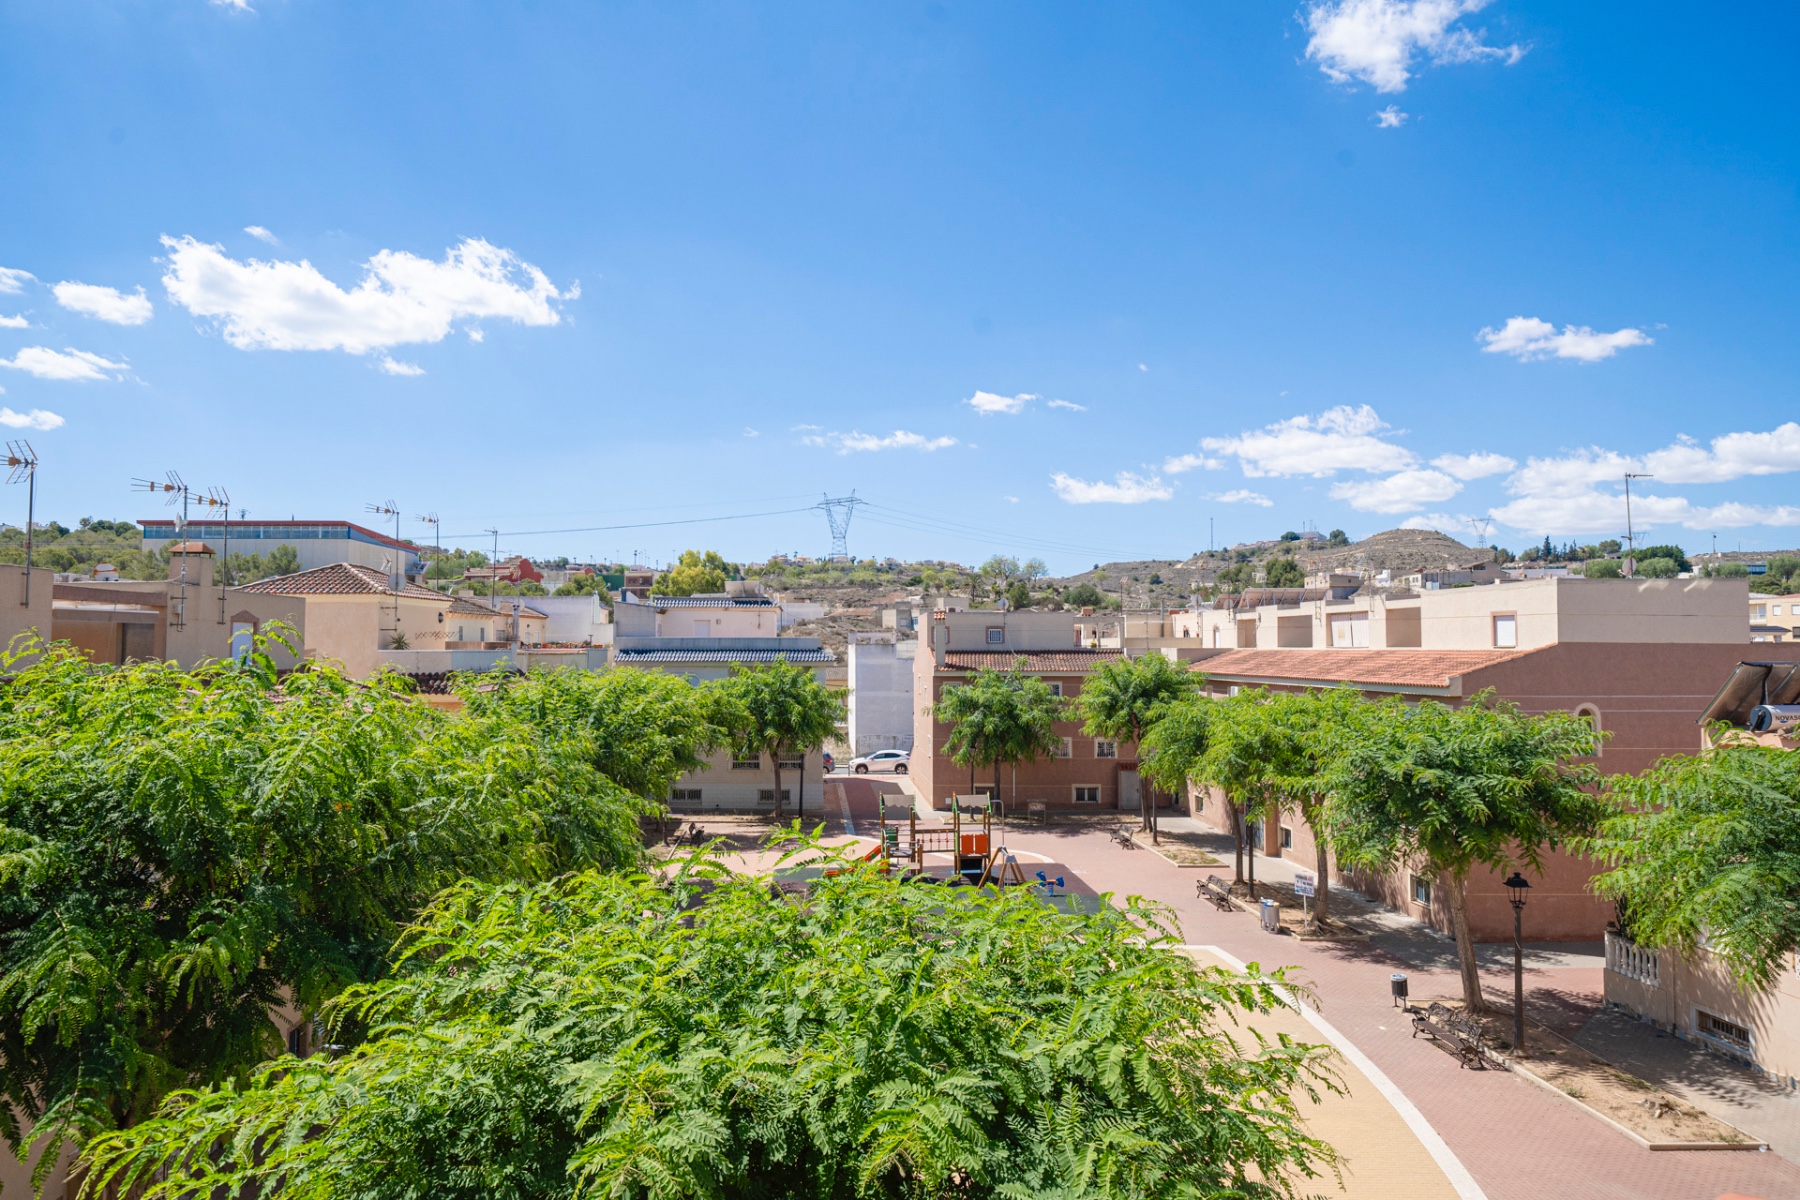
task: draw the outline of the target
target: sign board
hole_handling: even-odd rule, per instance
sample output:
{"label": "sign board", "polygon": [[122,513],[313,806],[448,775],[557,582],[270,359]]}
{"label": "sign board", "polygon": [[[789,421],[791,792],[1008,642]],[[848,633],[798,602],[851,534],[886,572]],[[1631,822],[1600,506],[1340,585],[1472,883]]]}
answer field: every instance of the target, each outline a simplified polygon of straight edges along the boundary
{"label": "sign board", "polygon": [[1315,886],[1316,880],[1313,874],[1305,872],[1297,872],[1292,883],[1296,896],[1311,897],[1316,895]]}

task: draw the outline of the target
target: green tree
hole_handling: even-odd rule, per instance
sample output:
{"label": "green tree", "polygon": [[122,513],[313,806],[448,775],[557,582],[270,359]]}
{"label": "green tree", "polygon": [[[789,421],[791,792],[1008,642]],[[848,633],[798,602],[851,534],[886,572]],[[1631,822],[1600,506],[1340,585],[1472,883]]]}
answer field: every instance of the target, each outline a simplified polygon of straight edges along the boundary
{"label": "green tree", "polygon": [[[1121,658],[1103,663],[1083,681],[1079,695],[1068,704],[1073,715],[1082,722],[1086,735],[1114,740],[1122,751],[1126,742],[1136,750],[1147,732],[1170,706],[1197,692],[1198,679],[1185,665],[1174,663],[1157,652],[1134,659]],[[1156,838],[1155,807],[1146,797],[1141,806],[1142,825]]]}
{"label": "green tree", "polygon": [[1333,1152],[1304,1129],[1301,1105],[1336,1087],[1323,1049],[1276,1036],[1247,1049],[1237,1040],[1245,1023],[1283,1003],[1284,977],[1195,967],[1164,932],[1168,914],[1140,906],[1064,916],[1020,887],[998,895],[920,886],[836,859],[845,869],[818,882],[803,903],[700,859],[671,882],[590,872],[536,887],[460,885],[441,897],[404,942],[407,971],[345,995],[332,1017],[376,1034],[339,1056],[277,1060],[244,1085],[181,1094],[156,1119],[99,1140],[87,1155],[91,1192],[180,1200],[199,1195],[279,1195],[289,1200],[656,1198],[997,1196],[1153,1200],[1189,1197],[1290,1198],[1336,1166]]}
{"label": "green tree", "polygon": [[613,604],[613,597],[600,575],[596,573],[591,575],[576,575],[558,587],[553,594],[557,596],[598,595],[603,603],[609,607]]}
{"label": "green tree", "polygon": [[1026,673],[1020,660],[1007,672],[983,667],[967,683],[944,689],[934,709],[933,717],[952,726],[944,748],[953,762],[970,768],[972,791],[976,767],[991,766],[994,771],[994,799],[1001,799],[1001,766],[1055,755],[1061,744],[1053,729],[1063,707],[1045,680]]}
{"label": "green tree", "polygon": [[1485,690],[1457,709],[1429,700],[1409,708],[1397,698],[1387,699],[1335,762],[1327,783],[1332,793],[1327,819],[1340,863],[1381,872],[1408,865],[1433,878],[1449,909],[1457,944],[1465,1002],[1471,1011],[1485,1011],[1466,911],[1467,879],[1476,865],[1502,872],[1522,865],[1541,875],[1544,849],[1592,833],[1606,806],[1590,791],[1600,776],[1585,760],[1595,754],[1603,738],[1585,718],[1559,711],[1530,716]]}
{"label": "green tree", "polygon": [[1639,577],[1652,579],[1676,577],[1680,569],[1675,559],[1665,557],[1644,558],[1637,561],[1635,574]]}
{"label": "green tree", "polygon": [[1316,890],[1314,909],[1318,921],[1330,920],[1330,830],[1328,818],[1329,782],[1339,756],[1358,739],[1378,709],[1348,686],[1271,695],[1261,709],[1261,716],[1269,725],[1269,769],[1279,794],[1296,807],[1312,834],[1315,847]]}
{"label": "green tree", "polygon": [[1077,608],[1085,607],[1102,608],[1109,604],[1109,598],[1091,583],[1083,582],[1067,589],[1062,594],[1062,600],[1065,606]]}
{"label": "green tree", "polygon": [[1583,573],[1586,578],[1594,579],[1607,578],[1622,578],[1622,567],[1619,560],[1608,558],[1588,559],[1583,565]]}
{"label": "green tree", "polygon": [[1790,953],[1800,949],[1800,765],[1800,754],[1787,749],[1728,743],[1702,755],[1668,759],[1637,776],[1614,775],[1607,783],[1612,807],[1593,836],[1579,841],[1576,848],[1610,868],[1590,881],[1596,893],[1617,900],[1630,936],[1645,944],[1694,955],[1702,945],[1721,959],[1745,989],[1763,990],[1772,985]]}
{"label": "green tree", "polygon": [[1272,588],[1299,588],[1305,585],[1305,572],[1292,557],[1276,558],[1268,563],[1265,573],[1266,585]]}
{"label": "green tree", "polygon": [[[1184,761],[1187,778],[1219,788],[1229,809],[1234,840],[1234,883],[1245,885],[1253,899],[1255,895],[1255,855],[1246,835],[1249,822],[1278,813],[1286,784],[1299,772],[1299,747],[1291,731],[1272,718],[1269,692],[1249,687],[1232,696],[1209,699],[1197,696],[1180,704],[1151,731],[1152,747],[1180,746],[1178,761]],[[1175,720],[1180,719],[1167,736],[1161,732],[1161,725]]]}
{"label": "green tree", "polygon": [[1730,578],[1743,578],[1749,575],[1747,566],[1741,562],[1721,562],[1707,565],[1704,569],[1705,575],[1709,577]]}
{"label": "green tree", "polygon": [[0,696],[0,1088],[9,1117],[0,1127],[21,1159],[28,1136],[52,1165],[59,1145],[146,1118],[170,1089],[239,1080],[282,1047],[271,1013],[286,1001],[309,1013],[346,986],[383,975],[394,939],[434,893],[460,879],[539,879],[597,864],[624,868],[639,862],[638,802],[563,745],[516,721],[452,718],[414,700],[407,680],[386,674],[358,683],[311,661],[278,681],[263,638],[246,660],[185,671],[164,662],[102,668],[71,649],[20,643],[1,665],[12,677]]}
{"label": "green tree", "polygon": [[1006,591],[1006,598],[1010,609],[1016,611],[1029,608],[1032,604],[1032,596],[1028,585],[1022,580],[1015,580]]}
{"label": "green tree", "polygon": [[1639,573],[1643,574],[1642,567],[1646,560],[1667,559],[1674,563],[1677,572],[1687,571],[1691,570],[1691,564],[1681,547],[1671,544],[1659,544],[1644,547],[1636,551],[1635,557],[1640,565]]}
{"label": "green tree", "polygon": [[297,550],[292,546],[284,543],[276,546],[269,553],[267,561],[271,574],[277,576],[293,574],[302,570]]}
{"label": "green tree", "polygon": [[1328,535],[1327,544],[1332,547],[1342,547],[1349,545],[1349,540],[1344,530],[1340,529],[1332,529]]}
{"label": "green tree", "polygon": [[651,595],[683,596],[724,591],[726,580],[734,575],[735,569],[715,551],[702,552],[690,549],[682,552],[676,565],[657,577],[651,589]]}
{"label": "green tree", "polygon": [[[770,756],[774,764],[776,814],[779,819],[784,811],[781,786],[784,757],[803,757],[835,736],[844,714],[844,692],[823,686],[808,667],[791,664],[784,657],[773,663],[750,666],[734,665],[730,678],[711,685],[716,717],[735,746]],[[797,814],[803,818],[805,773],[802,768],[796,793]]]}

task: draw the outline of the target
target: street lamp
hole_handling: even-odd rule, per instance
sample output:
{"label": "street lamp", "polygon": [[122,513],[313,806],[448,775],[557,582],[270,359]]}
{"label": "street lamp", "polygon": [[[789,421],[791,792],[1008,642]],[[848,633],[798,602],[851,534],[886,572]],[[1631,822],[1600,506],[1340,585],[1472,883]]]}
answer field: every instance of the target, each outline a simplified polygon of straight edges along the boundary
{"label": "street lamp", "polygon": [[1516,870],[1504,883],[1515,918],[1514,945],[1514,1027],[1513,1049],[1516,1057],[1523,1057],[1525,1051],[1522,966],[1522,914],[1531,885]]}

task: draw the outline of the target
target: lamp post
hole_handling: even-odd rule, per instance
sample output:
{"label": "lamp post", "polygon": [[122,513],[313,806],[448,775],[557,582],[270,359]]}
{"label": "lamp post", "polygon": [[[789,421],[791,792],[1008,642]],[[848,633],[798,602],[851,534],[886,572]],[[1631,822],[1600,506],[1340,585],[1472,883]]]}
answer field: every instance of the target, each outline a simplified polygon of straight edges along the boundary
{"label": "lamp post", "polygon": [[1516,870],[1504,883],[1515,918],[1514,945],[1514,1025],[1513,1049],[1515,1057],[1525,1057],[1522,963],[1522,913],[1526,903],[1526,895],[1531,886]]}

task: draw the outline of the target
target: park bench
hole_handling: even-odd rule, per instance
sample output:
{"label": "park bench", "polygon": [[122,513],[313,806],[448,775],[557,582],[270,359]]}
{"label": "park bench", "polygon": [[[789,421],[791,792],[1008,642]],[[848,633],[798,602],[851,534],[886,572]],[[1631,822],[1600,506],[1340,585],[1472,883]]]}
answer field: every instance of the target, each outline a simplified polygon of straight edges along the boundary
{"label": "park bench", "polygon": [[1215,875],[1196,880],[1197,897],[1209,900],[1221,912],[1234,912],[1234,906],[1231,900],[1228,887]]}
{"label": "park bench", "polygon": [[1422,1031],[1458,1056],[1460,1069],[1471,1065],[1486,1065],[1487,1055],[1482,1044],[1482,1032],[1479,1024],[1467,1015],[1451,1009],[1441,1003],[1434,1002],[1422,1013],[1415,1013],[1413,1017],[1413,1036],[1417,1037]]}
{"label": "park bench", "polygon": [[1110,832],[1111,839],[1122,847],[1128,849],[1136,847],[1132,828],[1128,826],[1116,826]]}
{"label": "park bench", "polygon": [[1028,800],[1027,805],[1027,818],[1039,824],[1046,824],[1048,819],[1048,806],[1046,801],[1040,800]]}

